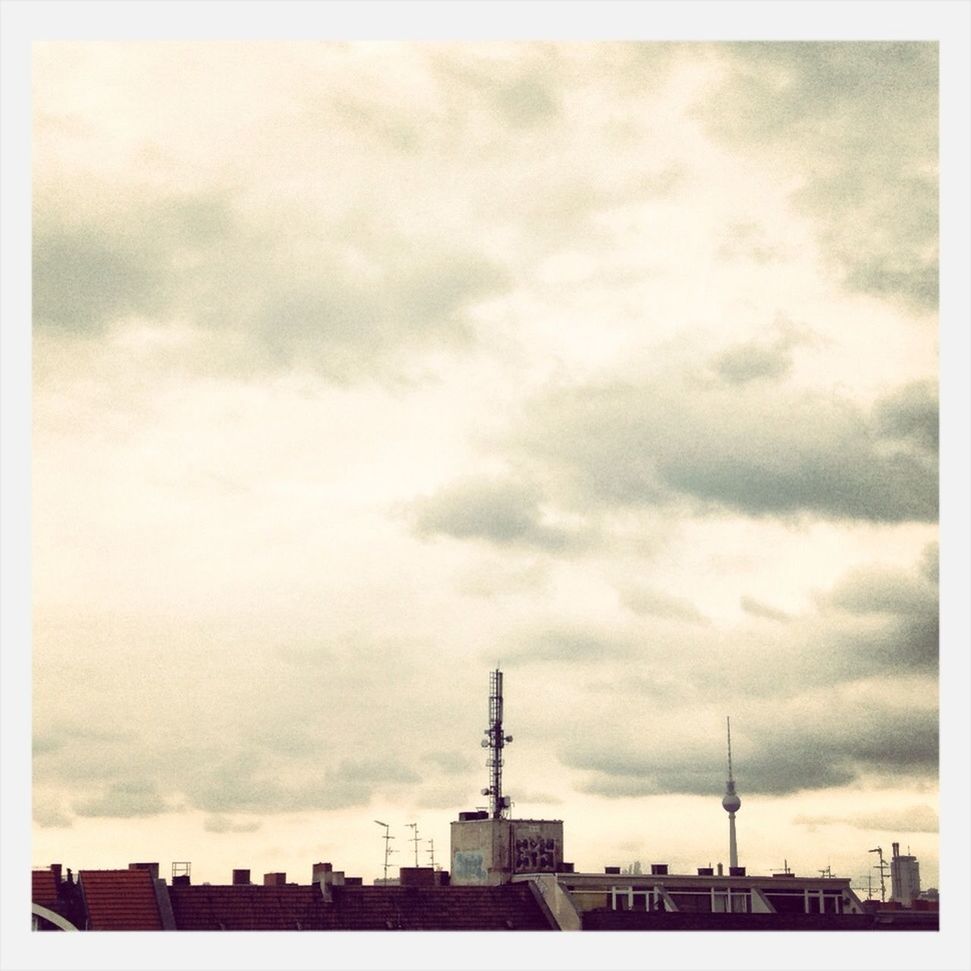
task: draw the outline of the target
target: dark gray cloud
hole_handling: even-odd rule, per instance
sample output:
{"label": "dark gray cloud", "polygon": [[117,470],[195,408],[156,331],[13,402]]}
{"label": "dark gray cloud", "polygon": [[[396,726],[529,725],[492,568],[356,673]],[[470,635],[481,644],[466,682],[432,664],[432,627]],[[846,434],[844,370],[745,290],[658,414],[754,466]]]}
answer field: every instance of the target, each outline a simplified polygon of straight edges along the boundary
{"label": "dark gray cloud", "polygon": [[633,646],[626,635],[600,631],[588,631],[577,628],[565,626],[541,630],[520,636],[517,648],[503,652],[503,664],[513,668],[536,663],[560,662],[586,664],[620,659],[630,656]]}
{"label": "dark gray cloud", "polygon": [[559,391],[536,401],[516,444],[544,474],[578,505],[639,506],[691,501],[699,512],[708,508],[727,509],[753,516],[808,514],[837,520],[858,519],[876,522],[933,521],[937,515],[937,451],[922,441],[886,437],[865,412],[852,403],[826,396],[764,388],[755,382],[727,388],[689,379],[593,385]]}
{"label": "dark gray cloud", "polygon": [[96,337],[136,316],[164,328],[173,318],[206,331],[211,348],[221,352],[184,363],[247,370],[309,368],[337,383],[396,372],[403,354],[430,347],[455,349],[470,345],[476,337],[465,315],[469,306],[504,289],[508,280],[503,267],[457,240],[411,235],[380,224],[373,216],[347,215],[326,234],[297,211],[291,219],[243,216],[239,201],[226,193],[108,201],[71,214],[69,202],[47,193],[35,206],[33,306],[35,327]]}
{"label": "dark gray cloud", "polygon": [[[848,622],[839,627],[833,638],[835,644],[848,657],[869,662],[873,669],[935,672],[938,666],[940,645],[939,598],[936,579],[928,576],[926,568],[928,553],[926,549],[924,556],[914,571],[874,567],[850,571],[827,593],[819,598],[820,608],[831,615],[834,610],[849,615]],[[936,549],[936,544],[928,548],[931,552]]]}
{"label": "dark gray cloud", "polygon": [[89,214],[74,214],[70,201],[44,193],[34,202],[32,307],[35,326],[55,328],[78,333],[99,334],[112,322],[134,315],[147,315],[169,311],[183,290],[198,290],[197,276],[217,257],[228,238],[238,231],[228,197],[222,193],[209,195],[178,195],[135,203],[123,209],[106,205]]}
{"label": "dark gray cloud", "polygon": [[510,83],[502,86],[495,92],[494,101],[508,123],[516,127],[531,128],[553,121],[559,113],[558,100],[551,86],[536,76],[523,76]]}
{"label": "dark gray cloud", "polygon": [[810,815],[801,815],[794,818],[793,822],[811,827],[831,825],[848,825],[856,828],[870,830],[880,830],[894,834],[913,833],[934,833],[939,832],[938,815],[930,806],[924,805],[906,807],[841,817]]}
{"label": "dark gray cloud", "polygon": [[426,753],[423,757],[423,761],[432,764],[442,773],[448,775],[459,775],[469,772],[475,767],[475,763],[467,753],[459,750],[446,750]]}
{"label": "dark gray cloud", "polygon": [[740,605],[745,612],[751,615],[776,621],[783,622],[790,620],[791,616],[783,611],[768,605],[754,598],[747,596],[740,597]]}
{"label": "dark gray cloud", "polygon": [[730,345],[711,359],[711,367],[720,378],[730,384],[737,385],[756,380],[781,378],[788,374],[792,367],[792,349],[800,345],[814,342],[813,334],[804,326],[796,323],[782,314],[778,314],[764,336],[757,339]]}
{"label": "dark gray cloud", "polygon": [[59,804],[38,797],[35,792],[32,801],[32,820],[43,828],[70,828],[73,824],[73,818],[64,811]]}
{"label": "dark gray cloud", "polygon": [[792,365],[791,353],[785,348],[761,345],[755,342],[751,342],[731,347],[717,356],[713,362],[714,369],[724,379],[734,385],[757,379],[782,377],[788,373]]}
{"label": "dark gray cloud", "polygon": [[578,543],[579,537],[562,529],[542,523],[541,492],[535,487],[510,480],[468,478],[451,484],[433,496],[416,501],[413,505],[415,528],[420,536],[440,534],[462,539],[481,539],[502,545],[511,544],[553,550],[563,550]]}
{"label": "dark gray cloud", "polygon": [[668,595],[641,585],[628,585],[621,589],[620,594],[621,603],[635,613],[651,615],[655,617],[667,618],[694,623],[708,623],[708,618],[690,601],[684,598]]}
{"label": "dark gray cloud", "polygon": [[399,761],[390,759],[366,758],[364,759],[345,759],[341,761],[334,775],[351,782],[388,783],[415,783],[420,781],[420,776]]}
{"label": "dark gray cloud", "polygon": [[[850,714],[841,721],[822,715],[790,721],[780,712],[776,723],[760,726],[762,734],[749,734],[743,757],[736,752],[735,775],[744,806],[745,795],[782,795],[798,791],[844,786],[871,774],[885,779],[936,778],[938,754],[938,729],[936,713],[886,708],[865,719]],[[560,760],[569,767],[589,773],[582,787],[587,792],[614,797],[665,794],[713,795],[724,791],[725,769],[723,753],[691,743],[679,749],[668,744],[660,746],[605,745],[585,737],[559,753]]]}
{"label": "dark gray cloud", "polygon": [[939,583],[939,544],[935,542],[928,545],[925,549],[922,557],[921,566],[921,573],[925,579],[937,586]]}
{"label": "dark gray cloud", "polygon": [[245,833],[254,832],[260,829],[262,825],[261,821],[255,820],[250,820],[243,822],[235,821],[226,816],[207,816],[204,822],[204,829],[208,832],[221,834],[226,833]]}
{"label": "dark gray cloud", "polygon": [[857,614],[884,613],[907,615],[936,613],[938,604],[936,587],[921,576],[907,571],[875,568],[856,569],[844,576],[825,598],[826,604]]}
{"label": "dark gray cloud", "polygon": [[880,434],[890,439],[914,441],[918,446],[937,451],[939,444],[939,413],[937,387],[931,381],[911,383],[881,399],[874,410],[874,423]]}
{"label": "dark gray cloud", "polygon": [[797,201],[816,219],[819,238],[848,288],[883,298],[900,299],[916,309],[933,310],[937,302],[937,191],[938,55],[936,43],[893,42],[790,43],[768,42],[723,45],[718,49],[729,69],[726,83],[714,90],[702,113],[713,131],[739,147],[794,156],[807,177],[796,194]]}
{"label": "dark gray cloud", "polygon": [[161,794],[155,782],[136,778],[128,778],[109,783],[100,794],[92,798],[80,799],[73,804],[73,811],[83,817],[136,817],[157,815],[166,812],[171,808]]}

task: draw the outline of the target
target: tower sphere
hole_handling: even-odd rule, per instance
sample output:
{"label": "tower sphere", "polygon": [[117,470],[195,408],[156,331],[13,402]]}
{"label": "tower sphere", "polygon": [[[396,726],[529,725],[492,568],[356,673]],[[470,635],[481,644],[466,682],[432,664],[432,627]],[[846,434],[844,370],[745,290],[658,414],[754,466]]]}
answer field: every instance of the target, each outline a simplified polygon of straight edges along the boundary
{"label": "tower sphere", "polygon": [[732,792],[727,794],[723,797],[722,804],[724,809],[728,812],[737,812],[742,802],[736,793]]}

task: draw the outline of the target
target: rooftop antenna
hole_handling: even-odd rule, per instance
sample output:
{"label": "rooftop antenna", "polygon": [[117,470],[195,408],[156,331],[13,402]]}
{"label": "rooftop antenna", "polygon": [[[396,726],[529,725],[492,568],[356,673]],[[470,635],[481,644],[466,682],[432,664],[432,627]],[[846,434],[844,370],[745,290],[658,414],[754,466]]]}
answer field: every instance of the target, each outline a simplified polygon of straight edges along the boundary
{"label": "rooftop antenna", "polygon": [[731,744],[730,717],[726,716],[728,747],[728,779],[726,783],[726,792],[722,802],[723,808],[729,813],[729,867],[738,867],[738,858],[736,837],[735,814],[740,807],[741,801],[736,792],[733,774]]}
{"label": "rooftop antenna", "polygon": [[787,858],[784,861],[782,868],[777,867],[773,868],[773,873],[779,873],[788,874],[792,873],[791,869],[789,868]]}
{"label": "rooftop antenna", "polygon": [[428,851],[430,858],[430,864],[433,869],[435,869],[434,846],[434,840],[435,839],[431,838],[427,841],[429,845],[429,849]]}
{"label": "rooftop antenna", "polygon": [[[872,879],[872,872],[868,872],[866,875],[866,880],[867,884],[866,888],[867,894],[867,900],[873,900]],[[858,887],[851,887],[851,889],[863,891],[864,887],[860,886]],[[864,877],[859,877],[861,881]]]}
{"label": "rooftop antenna", "polygon": [[390,848],[390,840],[396,838],[389,834],[389,824],[376,820],[373,821],[380,826],[384,827],[385,831],[383,838],[385,843],[384,864],[384,883],[387,884],[388,878],[389,855],[397,850]]}
{"label": "rooftop antenna", "polygon": [[877,853],[879,858],[879,863],[873,867],[880,870],[880,879],[881,901],[885,902],[886,898],[885,877],[885,873],[890,865],[884,862],[882,847],[878,846],[879,847],[871,849],[867,852],[873,853]]}
{"label": "rooftop antenna", "polygon": [[417,822],[406,824],[408,827],[413,829],[413,836],[409,841],[414,843],[415,863],[416,868],[419,866],[418,851],[419,838],[418,825]]}
{"label": "rooftop antenna", "polygon": [[501,787],[503,759],[502,752],[504,745],[513,741],[512,735],[503,735],[503,675],[498,666],[490,675],[489,726],[484,732],[486,736],[481,743],[482,747],[490,749],[490,754],[486,764],[490,769],[490,786],[481,790],[482,795],[490,796],[490,816],[494,819],[503,818],[511,805],[511,799],[507,796],[503,796]]}

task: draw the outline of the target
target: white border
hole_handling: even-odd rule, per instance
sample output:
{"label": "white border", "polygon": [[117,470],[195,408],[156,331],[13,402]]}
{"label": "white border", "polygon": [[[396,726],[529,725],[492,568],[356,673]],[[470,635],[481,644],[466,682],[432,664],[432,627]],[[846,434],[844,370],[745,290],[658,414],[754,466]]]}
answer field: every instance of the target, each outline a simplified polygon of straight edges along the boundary
{"label": "white border", "polygon": [[[0,965],[5,968],[312,968],[554,968],[716,967],[725,969],[792,968],[962,969],[971,966],[968,944],[968,738],[969,630],[967,609],[969,526],[968,395],[969,247],[969,9],[968,2],[680,2],[276,2],[4,2],[0,8],[3,70],[2,101],[2,412],[2,509],[2,612],[2,857]],[[940,40],[942,84],[942,349],[941,353],[942,453],[942,785],[942,932],[938,934],[801,934],[547,935],[436,934],[433,942],[425,935],[86,935],[31,934],[24,879],[29,861],[30,418],[29,239],[30,211],[30,43],[36,39],[306,39],[310,38],[447,40],[526,39],[565,40],[897,39]]]}

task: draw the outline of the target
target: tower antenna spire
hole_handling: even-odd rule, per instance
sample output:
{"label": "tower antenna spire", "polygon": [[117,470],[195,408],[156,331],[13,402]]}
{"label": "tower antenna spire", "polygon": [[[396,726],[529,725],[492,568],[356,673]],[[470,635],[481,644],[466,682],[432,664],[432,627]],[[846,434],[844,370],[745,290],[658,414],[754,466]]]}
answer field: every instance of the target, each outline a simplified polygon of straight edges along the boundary
{"label": "tower antenna spire", "polygon": [[734,782],[732,763],[730,716],[726,716],[727,730],[728,765],[728,775],[730,781]]}
{"label": "tower antenna spire", "polygon": [[726,716],[728,749],[728,779],[726,783],[726,791],[722,801],[723,808],[729,813],[729,867],[738,867],[738,862],[735,819],[735,814],[740,807],[741,801],[736,792],[733,773],[731,743],[730,716]]}

